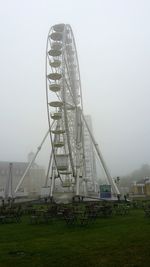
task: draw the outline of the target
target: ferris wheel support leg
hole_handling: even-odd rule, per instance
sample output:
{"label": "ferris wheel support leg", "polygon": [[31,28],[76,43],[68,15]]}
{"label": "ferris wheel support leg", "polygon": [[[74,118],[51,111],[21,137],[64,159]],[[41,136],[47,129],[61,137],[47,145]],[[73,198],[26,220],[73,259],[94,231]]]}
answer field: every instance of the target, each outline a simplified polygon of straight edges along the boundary
{"label": "ferris wheel support leg", "polygon": [[49,186],[48,185],[48,182],[50,170],[52,159],[52,152],[51,152],[48,166],[46,177],[45,183],[45,187]]}
{"label": "ferris wheel support leg", "polygon": [[54,189],[55,180],[54,173],[51,179],[51,183],[50,192],[50,197],[53,197],[53,193]]}
{"label": "ferris wheel support leg", "polygon": [[117,186],[113,180],[106,166],[105,162],[103,158],[100,150],[98,145],[95,140],[93,134],[91,132],[87,122],[84,116],[83,111],[81,114],[86,126],[89,133],[94,146],[99,158],[105,172],[107,178],[112,187],[113,192],[117,195],[121,195],[120,194],[119,190]]}
{"label": "ferris wheel support leg", "polygon": [[17,185],[16,189],[14,191],[14,197],[15,195],[23,182],[26,175],[29,170],[34,162],[38,154],[41,149],[41,148],[45,141],[49,133],[49,130],[48,130],[42,141],[40,145],[37,149],[37,151],[34,156],[33,158],[27,167],[25,171],[18,184]]}
{"label": "ferris wheel support leg", "polygon": [[97,189],[97,185],[98,184],[94,183],[94,191],[96,194],[98,190]]}
{"label": "ferris wheel support leg", "polygon": [[76,195],[79,196],[79,169],[77,169],[76,183]]}
{"label": "ferris wheel support leg", "polygon": [[84,189],[84,195],[86,198],[87,194],[87,181],[84,181],[84,185],[83,183]]}

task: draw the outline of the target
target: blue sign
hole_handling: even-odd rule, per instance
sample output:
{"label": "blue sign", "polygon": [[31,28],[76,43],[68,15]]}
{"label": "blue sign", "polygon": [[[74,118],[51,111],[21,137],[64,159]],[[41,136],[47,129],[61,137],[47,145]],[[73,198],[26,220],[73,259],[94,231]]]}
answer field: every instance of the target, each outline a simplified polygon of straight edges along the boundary
{"label": "blue sign", "polygon": [[111,185],[100,185],[100,198],[111,198]]}

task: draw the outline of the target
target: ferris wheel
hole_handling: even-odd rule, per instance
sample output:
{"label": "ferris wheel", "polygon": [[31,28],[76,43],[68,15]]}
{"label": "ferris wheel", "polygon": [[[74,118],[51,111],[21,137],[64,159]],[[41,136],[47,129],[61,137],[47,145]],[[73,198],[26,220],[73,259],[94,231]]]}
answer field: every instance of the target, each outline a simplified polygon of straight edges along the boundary
{"label": "ferris wheel", "polygon": [[52,150],[51,153],[48,173],[51,179],[51,197],[53,194],[56,178],[60,179],[60,186],[71,188],[76,191],[76,195],[79,195],[80,186],[81,180],[84,176],[84,147],[83,124],[81,118],[82,108],[83,110],[79,67],[75,43],[73,33],[69,24],[58,24],[53,26],[52,26],[48,34],[46,50],[46,89],[47,109],[49,129]]}
{"label": "ferris wheel", "polygon": [[[118,189],[107,168],[102,155],[83,113],[83,107],[81,86],[78,60],[75,42],[71,27],[67,24],[56,24],[50,28],[47,38],[46,51],[46,66],[45,70],[46,80],[46,97],[48,121],[49,128],[40,145],[38,146],[37,151],[19,181],[14,192],[15,196],[24,180],[35,159],[49,134],[50,138],[50,159],[46,177],[46,181],[43,190],[48,189],[48,196],[52,197],[58,185],[58,187],[68,192],[72,192],[74,196],[81,196],[86,195],[87,183],[96,172],[90,173],[90,177],[88,180],[87,169],[94,158],[88,159],[88,165],[86,162],[86,147],[85,142],[86,140],[85,127],[87,131],[93,147],[100,161],[100,165],[104,171],[107,181],[112,187],[113,192],[117,195],[120,194]],[[50,193],[48,183],[50,180]]]}

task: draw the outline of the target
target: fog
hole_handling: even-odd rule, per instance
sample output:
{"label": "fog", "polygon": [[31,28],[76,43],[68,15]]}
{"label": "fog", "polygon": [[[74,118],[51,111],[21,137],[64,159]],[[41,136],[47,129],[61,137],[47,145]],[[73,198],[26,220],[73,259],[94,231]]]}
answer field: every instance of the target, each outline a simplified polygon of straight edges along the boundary
{"label": "fog", "polygon": [[[150,2],[145,0],[112,0],[74,1],[28,0],[24,1],[14,0],[1,0],[0,19],[0,36],[1,40],[0,47],[1,70],[0,81],[0,97],[1,101],[0,110],[0,161],[26,161],[27,155],[31,151],[35,152],[48,128],[45,89],[45,51],[47,34],[51,26],[58,23],[66,23],[71,25],[74,33],[78,54],[81,78],[84,109],[84,114],[90,114],[93,122],[94,134],[110,172],[113,176],[126,174],[146,163],[150,164],[150,143],[149,139],[150,133],[150,107],[149,103],[150,95],[150,77],[149,73],[150,65],[150,18],[149,14]],[[46,165],[50,149],[50,143],[48,139],[36,161],[41,165]]]}

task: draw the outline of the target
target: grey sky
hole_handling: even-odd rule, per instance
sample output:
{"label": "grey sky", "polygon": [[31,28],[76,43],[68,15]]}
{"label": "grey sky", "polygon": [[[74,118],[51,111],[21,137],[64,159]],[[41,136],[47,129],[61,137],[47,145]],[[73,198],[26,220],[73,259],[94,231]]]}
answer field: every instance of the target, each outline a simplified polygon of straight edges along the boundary
{"label": "grey sky", "polygon": [[[150,1],[142,0],[112,0],[74,1],[28,0],[24,1],[14,0],[0,0],[1,7],[0,12],[0,36],[1,40],[0,47],[1,70],[0,81],[0,122],[1,126],[0,143],[0,160],[15,161],[25,161],[28,153],[36,150],[48,128],[47,121],[45,90],[45,49],[48,30],[53,24],[62,23],[70,24],[74,32],[79,60],[84,108],[84,113],[92,115],[94,133],[112,176],[125,174],[145,163],[150,163],[150,121],[149,117],[150,111],[149,99],[150,95],[150,79],[149,75],[150,63]],[[41,164],[45,164],[50,147],[48,141],[38,159]]]}

